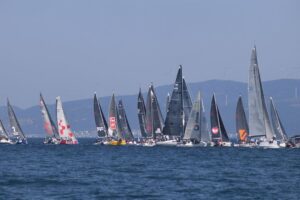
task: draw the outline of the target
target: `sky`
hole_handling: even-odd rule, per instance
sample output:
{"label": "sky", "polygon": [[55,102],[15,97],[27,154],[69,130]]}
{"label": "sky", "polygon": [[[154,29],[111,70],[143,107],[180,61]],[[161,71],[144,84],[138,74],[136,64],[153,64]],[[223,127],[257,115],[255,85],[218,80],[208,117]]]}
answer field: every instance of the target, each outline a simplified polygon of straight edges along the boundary
{"label": "sky", "polygon": [[117,95],[136,94],[140,86],[144,92],[152,81],[155,86],[174,83],[178,65],[183,64],[183,72],[187,82],[194,82],[218,79],[247,82],[251,50],[255,44],[257,48],[260,71],[263,81],[286,78],[300,78],[300,0],[253,0],[249,1],[231,0],[222,1],[218,0],[154,0],[150,1],[142,0],[106,0],[100,1],[53,0],[49,1],[41,0],[0,0],[0,105],[5,105],[7,96],[13,105],[25,108],[38,104],[40,91],[48,103],[55,103],[55,96],[61,96],[63,101],[91,98],[96,90],[98,96],[110,96],[113,92]]}

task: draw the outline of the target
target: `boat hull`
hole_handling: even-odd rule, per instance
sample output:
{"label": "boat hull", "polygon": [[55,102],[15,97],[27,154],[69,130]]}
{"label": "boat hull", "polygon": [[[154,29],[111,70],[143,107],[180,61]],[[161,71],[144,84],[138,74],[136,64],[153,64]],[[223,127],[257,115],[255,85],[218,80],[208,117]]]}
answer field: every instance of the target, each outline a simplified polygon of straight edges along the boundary
{"label": "boat hull", "polygon": [[168,140],[164,141],[160,141],[156,142],[156,145],[161,146],[175,146],[179,143],[175,140]]}

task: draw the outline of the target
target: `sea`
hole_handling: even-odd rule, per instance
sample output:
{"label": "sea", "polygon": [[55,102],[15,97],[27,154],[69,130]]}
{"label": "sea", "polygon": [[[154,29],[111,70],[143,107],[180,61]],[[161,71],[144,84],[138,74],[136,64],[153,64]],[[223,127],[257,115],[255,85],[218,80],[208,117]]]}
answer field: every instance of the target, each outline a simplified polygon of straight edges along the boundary
{"label": "sea", "polygon": [[231,199],[296,199],[300,199],[300,149],[260,149],[238,148],[194,148],[125,146],[107,146],[93,145],[94,139],[79,139],[80,145],[42,145],[43,139],[29,138],[29,145],[0,145],[0,199],[80,199]]}

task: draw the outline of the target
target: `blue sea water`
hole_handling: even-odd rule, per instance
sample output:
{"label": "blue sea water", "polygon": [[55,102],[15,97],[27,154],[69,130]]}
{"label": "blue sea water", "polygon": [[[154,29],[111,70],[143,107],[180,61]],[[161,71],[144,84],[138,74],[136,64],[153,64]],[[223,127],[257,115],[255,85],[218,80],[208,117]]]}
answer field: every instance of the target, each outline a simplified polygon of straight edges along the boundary
{"label": "blue sea water", "polygon": [[29,145],[0,145],[1,158],[0,163],[0,199],[300,199],[300,149],[266,149],[218,148],[184,148],[168,147],[112,146],[100,146],[92,145],[93,139],[81,139],[79,145],[42,145],[42,139],[29,139]]}

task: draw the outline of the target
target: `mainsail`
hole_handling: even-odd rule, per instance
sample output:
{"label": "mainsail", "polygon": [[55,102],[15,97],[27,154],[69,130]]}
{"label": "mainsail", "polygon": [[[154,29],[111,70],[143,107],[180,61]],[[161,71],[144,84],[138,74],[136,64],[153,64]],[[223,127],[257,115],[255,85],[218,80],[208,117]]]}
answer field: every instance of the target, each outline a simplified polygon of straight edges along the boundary
{"label": "mainsail", "polygon": [[165,124],[163,131],[164,136],[165,135],[174,136],[178,136],[182,137],[184,133],[184,129],[185,121],[184,123],[183,96],[183,83],[182,70],[182,66],[180,66],[178,70],[178,71],[171,96],[168,108],[166,115]]}
{"label": "mainsail", "polygon": [[225,142],[229,142],[229,138],[228,136],[219,111],[215,98],[215,94],[214,94],[212,99],[211,106],[211,110],[210,114],[211,124],[212,140],[215,142],[219,142],[220,141]]}
{"label": "mainsail", "polygon": [[108,128],[107,123],[105,118],[100,104],[97,97],[96,92],[94,95],[94,116],[96,125],[97,133],[99,138],[105,137],[107,136],[107,132]]}
{"label": "mainsail", "polygon": [[146,116],[146,109],[144,99],[140,88],[138,96],[138,102],[137,106],[138,110],[138,116],[140,128],[141,133],[142,137],[146,138],[147,137],[146,128],[146,118],[145,120]]}
{"label": "mainsail", "polygon": [[161,134],[162,133],[163,125],[163,119],[162,115],[154,89],[153,85],[151,84],[148,91],[146,107],[146,127],[147,137],[150,138],[156,139],[156,136]]}
{"label": "mainsail", "polygon": [[44,120],[44,128],[47,134],[46,138],[53,138],[53,137],[58,139],[59,138],[59,134],[58,133],[57,128],[51,117],[45,102],[43,98],[42,94],[40,94],[40,105],[42,116]]}
{"label": "mainsail", "polygon": [[193,105],[192,109],[189,116],[189,120],[188,120],[184,135],[183,139],[186,140],[195,140],[200,141],[201,139],[201,131],[203,130],[202,126],[204,125],[204,126],[206,125],[201,123],[203,123],[203,108],[202,106],[200,93],[199,93],[196,100]]}
{"label": "mainsail", "polygon": [[59,134],[62,139],[67,141],[71,141],[73,145],[74,144],[78,144],[78,142],[73,132],[72,131],[70,126],[66,118],[63,108],[61,98],[58,96],[56,99],[56,108],[57,122]]}
{"label": "mainsail", "polygon": [[243,105],[242,101],[242,97],[240,96],[237,103],[236,112],[236,130],[237,138],[239,142],[246,142],[248,139],[249,133],[249,129],[247,121],[246,116]]}
{"label": "mainsail", "polygon": [[126,140],[131,140],[133,139],[133,135],[126,115],[125,108],[124,108],[122,100],[119,100],[118,107],[118,115],[120,124],[120,128],[122,137],[123,138]]}
{"label": "mainsail", "polygon": [[278,112],[273,101],[272,97],[270,97],[270,112],[273,128],[274,131],[276,135],[276,139],[283,141],[288,141],[288,137],[282,124],[281,120],[280,120]]}
{"label": "mainsail", "polygon": [[26,140],[26,138],[17,119],[14,111],[9,101],[10,100],[7,100],[8,114],[9,118],[12,131],[12,135],[16,136],[19,140]]}
{"label": "mainsail", "polygon": [[109,111],[109,119],[108,136],[110,137],[114,137],[118,139],[122,139],[122,135],[121,134],[119,120],[118,116],[118,112],[115,100],[115,95],[113,94],[110,102]]}
{"label": "mainsail", "polygon": [[249,136],[251,137],[266,136],[267,140],[272,140],[274,136],[273,130],[272,130],[265,102],[262,85],[259,71],[257,58],[256,47],[252,48],[251,61],[249,72],[248,98],[249,112]]}
{"label": "mainsail", "polygon": [[168,109],[170,101],[170,95],[168,92],[166,99],[166,114],[168,111]]}
{"label": "mainsail", "polygon": [[9,138],[8,133],[7,133],[3,124],[1,120],[0,121],[0,139],[4,138],[8,140]]}
{"label": "mainsail", "polygon": [[201,130],[201,141],[208,143],[211,142],[211,137],[209,133],[208,126],[208,122],[205,116],[205,111],[204,106],[203,99],[202,97],[200,102],[201,104],[201,113],[200,111],[201,115],[200,121],[201,127],[200,126]]}

